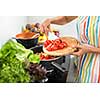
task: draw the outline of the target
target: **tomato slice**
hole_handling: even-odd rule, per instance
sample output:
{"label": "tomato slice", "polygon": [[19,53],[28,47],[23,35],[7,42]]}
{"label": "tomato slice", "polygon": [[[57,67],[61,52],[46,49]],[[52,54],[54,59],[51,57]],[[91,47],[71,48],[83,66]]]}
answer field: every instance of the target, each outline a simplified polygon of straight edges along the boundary
{"label": "tomato slice", "polygon": [[63,48],[68,46],[66,42],[65,42],[60,39],[56,39],[54,40],[47,40],[44,44],[44,45],[48,51],[59,50],[59,49],[63,49]]}
{"label": "tomato slice", "polygon": [[42,60],[46,57],[45,56],[41,54],[40,57],[41,61]]}
{"label": "tomato slice", "polygon": [[61,39],[57,39],[56,38],[55,43],[59,44],[63,41]]}
{"label": "tomato slice", "polygon": [[66,42],[62,42],[61,44],[65,46],[64,47],[68,46]]}
{"label": "tomato slice", "polygon": [[48,45],[46,49],[49,51],[52,51],[51,47],[52,45],[52,43]]}
{"label": "tomato slice", "polygon": [[46,40],[46,41],[48,45],[53,42],[50,40]]}
{"label": "tomato slice", "polygon": [[50,40],[46,40],[44,43],[44,47],[46,47],[53,42]]}
{"label": "tomato slice", "polygon": [[60,44],[59,45],[59,49],[63,49],[64,47],[64,45]]}
{"label": "tomato slice", "polygon": [[47,47],[48,46],[47,42],[44,42],[44,47]]}
{"label": "tomato slice", "polygon": [[53,50],[58,50],[59,49],[58,46],[54,46]]}

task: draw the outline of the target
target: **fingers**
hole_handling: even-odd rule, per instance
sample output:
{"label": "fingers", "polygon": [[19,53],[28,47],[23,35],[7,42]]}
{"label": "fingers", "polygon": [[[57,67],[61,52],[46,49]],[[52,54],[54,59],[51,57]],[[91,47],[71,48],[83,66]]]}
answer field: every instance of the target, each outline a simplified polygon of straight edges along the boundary
{"label": "fingers", "polygon": [[51,30],[49,28],[44,26],[44,32],[46,35],[47,36],[48,36],[48,32]]}
{"label": "fingers", "polygon": [[82,50],[77,51],[79,52],[73,52],[72,55],[81,56],[82,54]]}
{"label": "fingers", "polygon": [[41,24],[39,27],[41,32],[44,32],[44,26]]}
{"label": "fingers", "polygon": [[48,32],[50,32],[50,27],[44,26],[46,25],[41,24],[40,27],[40,31],[46,34],[46,36],[48,36]]}
{"label": "fingers", "polygon": [[79,56],[79,52],[75,52],[73,53],[72,54],[72,55]]}
{"label": "fingers", "polygon": [[82,45],[75,45],[77,46],[72,46],[72,48],[82,49]]}
{"label": "fingers", "polygon": [[50,19],[48,19],[44,21],[40,26],[40,31],[44,33],[48,36],[48,32],[50,31],[50,26],[51,22],[50,24]]}

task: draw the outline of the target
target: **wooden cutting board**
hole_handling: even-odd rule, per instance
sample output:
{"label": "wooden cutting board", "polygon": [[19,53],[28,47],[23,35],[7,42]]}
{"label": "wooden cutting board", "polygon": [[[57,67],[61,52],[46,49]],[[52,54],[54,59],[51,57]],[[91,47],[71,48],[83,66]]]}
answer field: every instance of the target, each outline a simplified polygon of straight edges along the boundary
{"label": "wooden cutting board", "polygon": [[77,48],[72,48],[72,46],[75,46],[80,44],[78,40],[72,37],[63,37],[59,38],[63,41],[65,41],[68,45],[69,46],[62,49],[53,51],[47,51],[45,47],[43,45],[43,51],[47,54],[53,56],[60,56],[69,55],[75,51],[76,49]]}

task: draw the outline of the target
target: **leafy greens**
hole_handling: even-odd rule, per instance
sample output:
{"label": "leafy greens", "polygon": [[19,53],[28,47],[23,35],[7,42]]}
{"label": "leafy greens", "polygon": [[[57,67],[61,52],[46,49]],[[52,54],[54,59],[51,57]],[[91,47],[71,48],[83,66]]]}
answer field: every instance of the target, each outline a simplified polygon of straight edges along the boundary
{"label": "leafy greens", "polygon": [[37,63],[41,62],[40,61],[39,55],[34,54],[33,51],[32,51],[29,49],[25,49],[23,45],[22,47],[22,45],[18,43],[13,41],[14,40],[8,40],[2,47],[0,50],[0,83],[17,83],[30,82],[30,78],[29,74],[25,69],[27,66],[28,68],[27,63],[28,62]]}

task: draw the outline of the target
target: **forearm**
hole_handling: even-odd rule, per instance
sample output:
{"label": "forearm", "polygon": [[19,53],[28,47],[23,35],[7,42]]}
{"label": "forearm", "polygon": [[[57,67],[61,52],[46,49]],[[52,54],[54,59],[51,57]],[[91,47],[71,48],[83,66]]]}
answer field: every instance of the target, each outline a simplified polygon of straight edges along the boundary
{"label": "forearm", "polygon": [[100,48],[92,47],[91,49],[90,47],[90,52],[93,53],[99,53],[100,55]]}
{"label": "forearm", "polygon": [[76,16],[60,16],[53,18],[49,19],[51,24],[63,25],[70,22],[76,18],[78,17]]}

